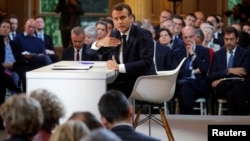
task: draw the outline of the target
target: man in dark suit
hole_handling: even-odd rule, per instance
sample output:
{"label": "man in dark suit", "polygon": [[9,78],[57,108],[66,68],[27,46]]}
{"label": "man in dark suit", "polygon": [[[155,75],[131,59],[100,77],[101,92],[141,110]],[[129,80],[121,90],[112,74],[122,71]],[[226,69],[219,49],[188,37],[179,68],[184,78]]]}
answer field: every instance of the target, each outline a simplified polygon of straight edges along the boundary
{"label": "man in dark suit", "polygon": [[50,58],[53,61],[51,62],[56,62],[60,59],[59,58],[55,53],[55,50],[53,41],[51,36],[45,33],[44,30],[45,25],[43,17],[39,16],[35,17],[36,26],[36,30],[35,35],[39,38],[43,40],[46,51],[46,53]]}
{"label": "man in dark suit", "polygon": [[222,98],[227,99],[227,105],[228,111],[226,112],[230,115],[247,115],[247,102],[246,87],[245,89],[246,84],[249,79],[249,57],[245,49],[236,45],[239,39],[238,31],[233,27],[227,27],[224,31],[224,39],[225,47],[216,52],[215,51],[211,72],[209,73],[209,77],[212,81],[212,85],[215,89],[215,98]]}
{"label": "man in dark suit", "polygon": [[9,34],[9,38],[10,40],[14,40],[14,38],[20,33],[17,32],[18,24],[18,17],[14,15],[10,15],[8,18],[11,23],[11,32]]}
{"label": "man in dark suit", "polygon": [[[154,49],[153,47],[154,45],[151,33],[148,31],[132,24],[131,20],[132,18],[132,11],[129,5],[123,3],[119,3],[113,7],[112,12],[112,16],[116,30],[115,30],[110,33],[110,38],[108,35],[104,38],[93,43],[91,47],[91,51],[99,51],[104,50],[109,53],[109,60],[107,61],[107,65],[108,69],[117,70],[119,74],[115,81],[111,84],[108,85],[108,89],[116,89],[120,90],[125,93],[128,98],[132,91],[134,84],[136,80],[139,76],[146,75],[155,74],[155,70],[153,60]],[[122,42],[120,41],[121,37],[124,37]]]}
{"label": "man in dark suit", "polygon": [[84,11],[82,8],[82,0],[59,0],[55,11],[58,13],[60,13],[59,26],[60,31],[61,29],[61,36],[63,47],[63,48],[67,48],[69,46],[70,42],[70,32],[73,27],[82,25],[81,24],[81,15],[85,14],[84,13]]}
{"label": "man in dark suit", "polygon": [[87,45],[84,44],[85,37],[84,30],[82,27],[78,26],[76,27],[74,27],[71,32],[71,38],[72,46],[70,46],[67,48],[66,48],[63,50],[61,60],[81,61],[99,61],[99,60],[98,56],[94,54],[94,55],[87,54],[86,49],[87,49]]}
{"label": "man in dark suit", "polygon": [[187,57],[186,61],[183,66],[182,66],[178,75],[177,84],[176,94],[174,94],[178,97],[178,101],[180,106],[180,113],[183,114],[194,114],[194,110],[193,109],[194,105],[194,101],[198,98],[202,97],[206,97],[208,93],[207,82],[207,78],[206,78],[209,66],[209,49],[195,44],[195,31],[194,27],[190,26],[187,26],[182,29],[182,37],[186,47],[182,47],[173,52],[172,57],[173,63],[172,61],[173,67],[174,68],[178,66],[178,65],[184,57]]}
{"label": "man in dark suit", "polygon": [[116,134],[124,141],[158,141],[160,140],[154,138],[135,131],[131,124],[131,119],[134,111],[132,106],[128,100],[122,92],[115,90],[110,90],[101,97],[98,103],[98,108],[101,115],[101,120],[104,126],[111,130],[112,131]]}

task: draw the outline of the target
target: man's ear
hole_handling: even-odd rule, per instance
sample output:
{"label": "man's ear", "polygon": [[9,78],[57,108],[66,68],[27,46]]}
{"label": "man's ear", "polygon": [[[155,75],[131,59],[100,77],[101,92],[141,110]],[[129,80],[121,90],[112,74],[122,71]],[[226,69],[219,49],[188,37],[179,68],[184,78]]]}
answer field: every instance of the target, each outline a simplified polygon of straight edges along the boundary
{"label": "man's ear", "polygon": [[129,114],[130,117],[133,116],[134,110],[133,106],[131,104],[129,107],[129,112],[128,110]]}
{"label": "man's ear", "polygon": [[101,122],[104,127],[108,127],[108,122],[105,117],[102,116],[101,118]]}

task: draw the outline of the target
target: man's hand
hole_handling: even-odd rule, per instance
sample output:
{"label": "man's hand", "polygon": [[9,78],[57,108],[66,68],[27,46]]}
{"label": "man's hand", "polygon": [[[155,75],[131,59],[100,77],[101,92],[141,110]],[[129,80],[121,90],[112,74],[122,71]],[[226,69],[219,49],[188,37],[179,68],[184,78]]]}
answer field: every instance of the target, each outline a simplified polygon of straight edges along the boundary
{"label": "man's hand", "polygon": [[6,63],[2,63],[2,66],[5,68],[9,68],[10,70],[13,66],[13,62],[10,62]]}
{"label": "man's hand", "polygon": [[212,85],[213,89],[214,88],[224,79],[219,79],[214,81],[213,81],[211,85]]}
{"label": "man's hand", "polygon": [[96,45],[98,48],[103,47],[111,47],[109,46],[115,47],[119,45],[120,43],[121,45],[121,41],[118,39],[113,37],[109,37],[110,35],[110,31],[106,36],[106,37],[98,41],[97,41]]}
{"label": "man's hand", "polygon": [[107,64],[107,68],[110,70],[119,70],[119,65],[116,61],[114,56],[112,56],[112,60],[108,60],[106,66]]}
{"label": "man's hand", "polygon": [[229,68],[228,70],[228,74],[232,74],[242,77],[246,75],[247,74],[245,69],[241,67],[236,67],[238,68]]}

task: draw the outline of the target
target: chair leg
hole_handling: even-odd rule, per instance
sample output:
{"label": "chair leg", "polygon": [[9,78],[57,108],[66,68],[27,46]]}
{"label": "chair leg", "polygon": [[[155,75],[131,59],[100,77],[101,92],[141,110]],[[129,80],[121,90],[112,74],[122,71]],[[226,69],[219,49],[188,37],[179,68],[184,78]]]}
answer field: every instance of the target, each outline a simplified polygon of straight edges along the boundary
{"label": "chair leg", "polygon": [[174,141],[174,139],[171,129],[169,125],[165,114],[161,107],[159,107],[159,109],[162,121],[167,135],[169,141]]}
{"label": "chair leg", "polygon": [[137,127],[140,116],[142,110],[143,104],[141,104],[139,108],[135,119],[133,123],[133,127],[136,128]]}
{"label": "chair leg", "polygon": [[149,120],[148,118],[149,122],[149,136],[151,136],[151,105],[149,105]]}

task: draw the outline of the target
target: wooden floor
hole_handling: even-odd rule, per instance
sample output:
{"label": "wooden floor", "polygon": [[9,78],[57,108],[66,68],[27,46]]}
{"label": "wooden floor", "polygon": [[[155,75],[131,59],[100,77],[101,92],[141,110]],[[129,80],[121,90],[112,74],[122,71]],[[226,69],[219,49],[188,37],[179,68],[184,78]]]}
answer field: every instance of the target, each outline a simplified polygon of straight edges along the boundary
{"label": "wooden floor", "polygon": [[[191,141],[207,141],[207,129],[208,125],[249,125],[250,121],[250,120],[249,116],[219,116],[209,115],[205,116],[193,115],[167,115],[167,118],[169,123],[172,130],[175,141],[182,141],[186,140]],[[162,140],[163,141],[168,141],[166,134],[163,128],[154,122],[152,122],[151,131],[152,129],[151,135]],[[148,135],[148,131],[149,127],[147,122],[136,128],[137,131],[142,132]],[[0,131],[0,139],[1,141],[6,138],[4,131]]]}

